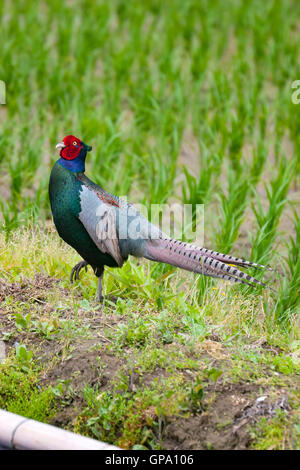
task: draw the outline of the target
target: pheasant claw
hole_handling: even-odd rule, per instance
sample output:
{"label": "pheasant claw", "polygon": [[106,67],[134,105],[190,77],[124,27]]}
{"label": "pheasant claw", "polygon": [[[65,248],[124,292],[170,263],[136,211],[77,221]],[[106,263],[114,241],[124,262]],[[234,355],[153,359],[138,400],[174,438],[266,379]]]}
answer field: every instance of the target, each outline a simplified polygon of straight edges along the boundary
{"label": "pheasant claw", "polygon": [[72,285],[74,280],[79,280],[79,274],[82,268],[85,268],[86,273],[87,271],[87,269],[88,263],[84,260],[78,263],[72,268],[70,278],[70,282]]}

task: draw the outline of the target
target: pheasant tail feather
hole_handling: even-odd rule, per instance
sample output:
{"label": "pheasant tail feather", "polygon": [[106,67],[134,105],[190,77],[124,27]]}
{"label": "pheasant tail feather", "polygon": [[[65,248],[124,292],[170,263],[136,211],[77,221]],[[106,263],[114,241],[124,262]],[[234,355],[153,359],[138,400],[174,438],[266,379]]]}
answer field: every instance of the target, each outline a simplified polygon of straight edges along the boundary
{"label": "pheasant tail feather", "polygon": [[266,287],[267,285],[239,269],[235,266],[244,267],[264,268],[264,266],[241,259],[203,248],[197,247],[188,243],[182,242],[169,238],[165,239],[147,240],[146,245],[146,252],[145,257],[150,260],[162,262],[193,272],[212,277],[228,280],[239,283],[251,285],[256,284]]}

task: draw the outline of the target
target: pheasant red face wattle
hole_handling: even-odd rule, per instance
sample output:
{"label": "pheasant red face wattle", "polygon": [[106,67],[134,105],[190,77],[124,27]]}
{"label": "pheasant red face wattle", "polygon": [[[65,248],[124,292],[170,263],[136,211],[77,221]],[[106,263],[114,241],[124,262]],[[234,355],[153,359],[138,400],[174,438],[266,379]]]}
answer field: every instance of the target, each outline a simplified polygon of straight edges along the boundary
{"label": "pheasant red face wattle", "polygon": [[61,143],[57,144],[56,148],[61,148],[60,152],[60,156],[65,159],[68,160],[73,160],[79,156],[81,150],[84,146],[83,142],[79,139],[72,135],[69,135],[65,137]]}

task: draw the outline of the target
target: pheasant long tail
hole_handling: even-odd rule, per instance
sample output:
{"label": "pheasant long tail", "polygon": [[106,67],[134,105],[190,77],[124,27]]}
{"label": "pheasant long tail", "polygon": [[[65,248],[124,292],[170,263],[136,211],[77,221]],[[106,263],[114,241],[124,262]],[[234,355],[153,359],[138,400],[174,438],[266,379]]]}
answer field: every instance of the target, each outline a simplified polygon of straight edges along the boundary
{"label": "pheasant long tail", "polygon": [[147,240],[146,245],[146,252],[145,257],[150,260],[162,262],[193,272],[234,282],[251,285],[256,284],[267,287],[264,283],[251,276],[237,268],[236,266],[243,267],[266,268],[261,265],[248,261],[203,248],[197,247],[193,245],[168,238],[166,239]]}

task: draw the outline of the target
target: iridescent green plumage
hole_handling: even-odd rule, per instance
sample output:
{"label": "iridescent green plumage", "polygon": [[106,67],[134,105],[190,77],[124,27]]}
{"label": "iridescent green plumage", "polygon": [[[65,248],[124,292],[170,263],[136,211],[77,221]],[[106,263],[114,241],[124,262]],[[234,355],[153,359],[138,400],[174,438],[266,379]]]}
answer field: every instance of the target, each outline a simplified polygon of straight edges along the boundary
{"label": "iridescent green plumage", "polygon": [[83,174],[72,172],[65,168],[56,161],[51,173],[49,185],[49,194],[54,223],[61,238],[75,249],[85,261],[92,266],[96,274],[105,265],[113,267],[118,266],[113,257],[106,253],[101,253],[89,235],[83,224],[79,219],[79,214],[81,210],[80,192],[84,183],[82,179]]}

